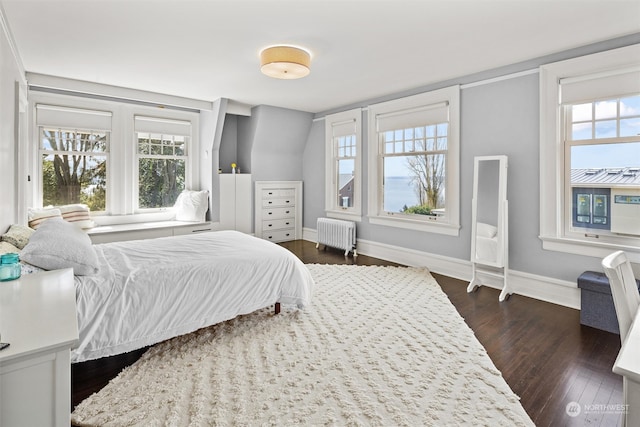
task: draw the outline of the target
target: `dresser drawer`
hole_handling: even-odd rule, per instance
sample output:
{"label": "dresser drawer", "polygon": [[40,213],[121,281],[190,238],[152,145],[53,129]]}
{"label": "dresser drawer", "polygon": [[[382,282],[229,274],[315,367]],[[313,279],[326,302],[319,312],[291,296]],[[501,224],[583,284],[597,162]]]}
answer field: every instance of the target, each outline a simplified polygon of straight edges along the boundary
{"label": "dresser drawer", "polygon": [[293,218],[289,218],[287,219],[277,219],[270,221],[264,221],[262,230],[270,232],[272,230],[276,230],[281,229],[290,228],[295,226],[295,222]]}
{"label": "dresser drawer", "polygon": [[292,229],[274,230],[272,232],[266,231],[263,232],[262,238],[270,241],[277,242],[295,240],[295,228],[290,228]]}
{"label": "dresser drawer", "polygon": [[302,181],[255,181],[254,202],[255,236],[273,242],[283,242],[302,238]]}
{"label": "dresser drawer", "polygon": [[282,208],[271,208],[263,210],[263,220],[270,221],[274,219],[295,218],[295,209],[292,207],[284,207]]}
{"label": "dresser drawer", "polygon": [[262,191],[262,198],[265,199],[273,198],[278,197],[287,197],[291,198],[295,197],[295,189],[266,189]]}
{"label": "dresser drawer", "polygon": [[292,196],[291,198],[281,198],[267,199],[263,199],[262,204],[263,207],[269,207],[290,206],[294,206],[295,204],[295,200]]}

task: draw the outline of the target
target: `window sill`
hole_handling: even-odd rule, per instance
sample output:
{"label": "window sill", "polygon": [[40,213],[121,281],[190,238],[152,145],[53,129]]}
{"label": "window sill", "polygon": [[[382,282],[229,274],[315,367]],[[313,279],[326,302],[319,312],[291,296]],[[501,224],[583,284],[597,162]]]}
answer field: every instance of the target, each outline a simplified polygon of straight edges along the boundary
{"label": "window sill", "polygon": [[623,245],[612,243],[580,240],[567,238],[561,238],[553,236],[539,236],[543,244],[543,249],[548,250],[599,258],[603,258],[615,251],[622,250],[626,252],[630,261],[634,263],[640,263],[640,246],[635,246]]}
{"label": "window sill", "polygon": [[98,226],[85,231],[90,235],[99,235],[113,233],[120,233],[147,230],[154,230],[168,228],[193,227],[201,227],[207,231],[211,229],[211,222],[190,222],[171,220],[163,221],[137,223],[130,223]]}
{"label": "window sill", "polygon": [[330,218],[346,220],[358,222],[362,222],[362,216],[356,213],[347,211],[339,211],[331,210],[326,212],[326,216]]}
{"label": "window sill", "polygon": [[455,224],[443,223],[439,223],[435,221],[430,222],[400,218],[393,218],[374,216],[376,217],[369,217],[369,221],[371,224],[382,225],[390,227],[409,229],[417,231],[427,232],[452,236],[459,236],[460,225]]}

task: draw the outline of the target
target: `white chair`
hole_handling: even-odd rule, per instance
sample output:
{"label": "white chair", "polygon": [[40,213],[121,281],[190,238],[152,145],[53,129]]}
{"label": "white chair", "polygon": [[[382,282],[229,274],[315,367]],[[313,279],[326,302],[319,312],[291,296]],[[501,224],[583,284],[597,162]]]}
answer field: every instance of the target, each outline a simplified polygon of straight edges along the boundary
{"label": "white chair", "polygon": [[623,251],[618,251],[609,255],[603,259],[602,264],[606,275],[609,280],[615,308],[619,324],[621,342],[624,342],[627,334],[640,306],[640,295],[630,263],[626,255]]}

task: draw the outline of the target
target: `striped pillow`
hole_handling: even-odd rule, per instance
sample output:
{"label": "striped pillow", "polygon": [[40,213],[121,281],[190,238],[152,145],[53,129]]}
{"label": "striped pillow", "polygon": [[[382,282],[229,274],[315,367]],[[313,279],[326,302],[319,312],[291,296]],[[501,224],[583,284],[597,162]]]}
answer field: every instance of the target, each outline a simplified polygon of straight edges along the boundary
{"label": "striped pillow", "polygon": [[70,204],[70,205],[59,206],[63,219],[68,222],[72,223],[77,226],[84,229],[94,227],[95,223],[91,219],[90,214],[90,210],[87,205],[83,204]]}
{"label": "striped pillow", "polygon": [[41,209],[33,208],[28,208],[28,224],[31,229],[36,229],[45,221],[52,218],[61,218],[62,216],[60,209],[56,208],[45,208]]}

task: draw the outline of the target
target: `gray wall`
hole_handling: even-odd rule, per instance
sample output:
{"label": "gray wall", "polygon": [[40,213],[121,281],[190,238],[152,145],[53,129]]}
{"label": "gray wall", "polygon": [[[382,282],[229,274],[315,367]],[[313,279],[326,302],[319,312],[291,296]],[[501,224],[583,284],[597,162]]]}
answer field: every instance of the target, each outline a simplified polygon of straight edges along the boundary
{"label": "gray wall", "polygon": [[219,152],[219,168],[221,168],[223,173],[231,173],[231,164],[234,163],[241,166],[241,171],[245,173],[249,173],[249,166],[239,162],[238,155],[238,116],[230,114],[226,114],[225,116],[221,142]]}
{"label": "gray wall", "polygon": [[[461,229],[458,237],[406,230],[370,224],[366,216],[368,184],[367,145],[368,138],[367,115],[363,113],[363,187],[363,220],[358,225],[358,238],[367,240],[464,260],[470,258],[471,208],[473,182],[473,160],[475,156],[505,154],[509,159],[508,177],[510,269],[573,282],[584,270],[601,270],[600,259],[543,250],[539,235],[539,110],[538,73],[526,75],[475,86],[470,83],[518,72],[535,69],[542,64],[632,44],[640,42],[640,35],[634,35],[522,63],[381,98],[365,101],[318,114],[317,119],[330,113],[368,105],[373,103],[437,89],[455,84],[469,84],[461,93],[461,145],[460,149],[461,209]],[[324,216],[324,146],[325,142],[324,121],[316,119],[309,134],[303,160],[305,186],[304,227],[315,229],[317,218]]]}
{"label": "gray wall", "polygon": [[[303,180],[303,165],[302,158],[312,121],[313,115],[310,113],[263,105],[253,108],[248,131],[238,132],[244,136],[248,134],[252,142],[250,146],[251,164],[251,170],[253,181],[272,180]],[[245,155],[249,145],[245,140],[241,144]]]}

